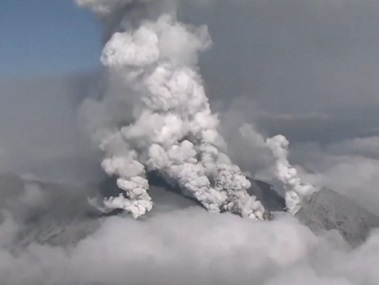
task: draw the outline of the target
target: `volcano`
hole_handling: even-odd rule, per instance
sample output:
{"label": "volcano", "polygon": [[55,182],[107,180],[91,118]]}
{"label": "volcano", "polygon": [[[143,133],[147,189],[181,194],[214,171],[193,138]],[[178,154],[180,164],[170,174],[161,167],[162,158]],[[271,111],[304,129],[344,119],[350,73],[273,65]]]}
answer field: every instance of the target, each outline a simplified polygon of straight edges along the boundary
{"label": "volcano", "polygon": [[[33,178],[23,177],[13,174],[2,174],[0,178],[0,186],[2,190],[1,209],[11,213],[17,223],[22,225],[15,236],[14,244],[25,246],[34,242],[55,246],[66,247],[72,246],[96,231],[101,223],[111,216],[121,215],[128,219],[132,218],[120,209],[105,214],[99,211],[88,202],[94,197],[101,198],[116,195],[119,191],[114,179],[109,178],[100,183],[95,184],[79,185],[45,182]],[[301,209],[296,215],[299,221],[310,228],[315,234],[320,235],[327,231],[337,231],[352,247],[363,243],[373,228],[379,227],[379,218],[341,194],[329,189],[322,189],[313,194],[309,200],[303,204]],[[158,212],[172,211],[201,206],[198,201],[184,196],[176,189],[167,185],[164,180],[155,175],[149,175],[151,194],[154,199],[156,206],[155,210],[142,219],[149,219]],[[256,196],[270,213],[271,219],[275,219],[276,215],[282,213],[287,215],[284,200],[269,183],[249,178],[252,185],[249,190],[249,194]],[[34,194],[34,198],[25,199],[26,196],[32,197]]]}

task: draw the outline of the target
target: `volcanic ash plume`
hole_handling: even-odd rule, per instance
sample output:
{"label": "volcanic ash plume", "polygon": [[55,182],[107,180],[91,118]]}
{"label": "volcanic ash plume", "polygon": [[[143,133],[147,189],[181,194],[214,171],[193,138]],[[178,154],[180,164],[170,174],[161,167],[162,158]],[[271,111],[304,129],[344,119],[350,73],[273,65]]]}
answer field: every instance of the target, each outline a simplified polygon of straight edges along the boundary
{"label": "volcanic ash plume", "polygon": [[[149,187],[145,172],[153,171],[158,173],[169,183],[180,188],[183,193],[196,199],[210,212],[220,212],[227,211],[255,219],[262,219],[266,217],[265,210],[260,202],[247,193],[250,183],[238,166],[234,165],[223,151],[224,142],[217,130],[219,122],[217,116],[212,114],[197,67],[198,53],[211,47],[211,41],[206,26],[195,27],[178,22],[173,12],[154,15],[154,11],[162,11],[163,4],[158,8],[160,1],[138,1],[142,5],[136,5],[131,1],[77,0],[78,4],[88,7],[103,18],[105,23],[119,19],[114,32],[106,43],[102,52],[101,61],[108,69],[110,78],[122,79],[122,88],[118,88],[116,92],[107,92],[101,101],[87,103],[87,111],[95,118],[90,122],[93,136],[106,156],[101,165],[108,175],[118,177],[117,186],[124,191],[123,195],[106,199],[103,204],[109,209],[120,208],[129,212],[136,218],[150,211],[153,204],[148,192]],[[142,9],[144,13],[133,13],[133,9]],[[142,18],[135,15],[150,15]],[[120,10],[125,12],[120,18]]]}
{"label": "volcanic ash plume", "polygon": [[310,184],[303,183],[300,178],[295,168],[291,166],[288,160],[288,149],[289,143],[287,139],[282,135],[278,135],[273,137],[266,140],[267,145],[272,151],[276,159],[276,163],[275,168],[277,178],[282,182],[286,191],[285,197],[286,203],[287,208],[290,213],[295,215],[299,211],[301,207],[302,201],[308,197],[310,197],[312,193],[319,190]]}

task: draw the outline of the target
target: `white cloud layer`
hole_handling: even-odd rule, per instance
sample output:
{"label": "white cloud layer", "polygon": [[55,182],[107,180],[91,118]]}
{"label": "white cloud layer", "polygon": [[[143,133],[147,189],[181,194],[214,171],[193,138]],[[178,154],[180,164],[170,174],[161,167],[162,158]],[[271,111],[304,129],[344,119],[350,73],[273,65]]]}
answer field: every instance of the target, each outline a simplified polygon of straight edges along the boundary
{"label": "white cloud layer", "polygon": [[[172,210],[152,216],[143,221],[135,221],[129,218],[113,217],[107,219],[97,231],[72,248],[66,249],[44,245],[31,244],[21,252],[11,253],[2,242],[0,260],[0,274],[3,284],[58,285],[81,284],[85,285],[102,284],[116,285],[120,284],[253,284],[323,284],[350,285],[377,284],[378,273],[375,267],[379,259],[376,249],[379,245],[379,234],[374,234],[364,245],[352,252],[341,245],[341,239],[331,233],[324,238],[316,238],[306,227],[302,226],[292,217],[284,217],[276,221],[268,222],[256,222],[228,214],[220,215],[209,214],[197,207],[191,207],[186,209]],[[12,232],[12,221],[7,221],[1,225],[2,241],[6,240],[3,234]]]}

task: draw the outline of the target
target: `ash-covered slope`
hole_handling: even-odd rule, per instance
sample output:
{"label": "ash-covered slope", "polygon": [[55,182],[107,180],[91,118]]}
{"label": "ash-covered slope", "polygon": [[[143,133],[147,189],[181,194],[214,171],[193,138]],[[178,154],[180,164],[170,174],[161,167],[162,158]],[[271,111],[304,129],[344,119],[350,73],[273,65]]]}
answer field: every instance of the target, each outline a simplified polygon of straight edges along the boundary
{"label": "ash-covered slope", "polygon": [[358,206],[352,201],[346,197],[336,192],[329,189],[322,189],[316,192],[311,196],[310,200],[305,202],[300,210],[296,215],[300,221],[309,227],[313,231],[317,233],[328,230],[337,230],[345,240],[353,246],[358,245],[364,241],[370,233],[371,229],[379,227],[379,218],[363,208]]}
{"label": "ash-covered slope", "polygon": [[31,242],[46,243],[54,245],[65,245],[74,244],[78,241],[86,236],[97,228],[100,219],[96,218],[96,211],[91,207],[87,201],[87,197],[93,195],[97,192],[96,187],[89,185],[82,186],[66,184],[43,182],[35,179],[25,178],[12,174],[2,174],[0,177],[0,223],[10,218],[15,223],[17,230],[14,236],[14,241],[18,244],[27,244]]}
{"label": "ash-covered slope", "polygon": [[[15,236],[15,242],[19,245],[26,245],[32,242],[57,246],[71,246],[95,231],[108,216],[122,214],[122,210],[106,214],[101,213],[89,203],[88,197],[117,195],[118,189],[113,179],[108,179],[102,183],[95,185],[86,185],[82,186],[43,182],[33,179],[22,178],[13,174],[0,175],[0,223],[4,222],[7,217],[6,213],[10,213],[13,219],[18,226],[18,230]],[[326,230],[337,230],[345,240],[354,246],[364,241],[372,228],[379,227],[379,218],[358,206],[349,199],[331,190],[324,189],[314,193],[310,200],[304,204],[296,216],[316,234]],[[156,204],[155,208],[146,218],[155,213],[182,209],[189,207],[200,207],[199,203],[195,200],[185,197],[156,176],[150,174],[149,178],[152,196]],[[285,211],[284,199],[267,183],[251,179],[252,185],[248,193],[256,196],[268,210],[272,212]],[[124,218],[131,218],[128,214]]]}
{"label": "ash-covered slope", "polygon": [[[45,182],[29,178],[25,178],[12,174],[1,174],[0,179],[0,213],[8,213],[19,227],[15,237],[17,244],[26,245],[32,242],[66,246],[73,245],[97,229],[103,220],[112,215],[123,214],[121,210],[116,210],[106,214],[100,212],[89,202],[91,197],[101,196],[102,197],[117,196],[119,192],[114,179],[110,178],[96,185],[74,185]],[[149,175],[151,194],[156,204],[155,208],[150,215],[154,215],[155,213],[196,206],[201,207],[198,201],[184,196],[177,190],[155,175]],[[276,211],[284,209],[284,201],[269,184],[263,182],[251,180],[252,186],[249,190],[249,194],[256,195],[262,202],[268,210]],[[6,215],[1,215],[0,223],[6,219]],[[131,218],[128,214],[124,218]]]}

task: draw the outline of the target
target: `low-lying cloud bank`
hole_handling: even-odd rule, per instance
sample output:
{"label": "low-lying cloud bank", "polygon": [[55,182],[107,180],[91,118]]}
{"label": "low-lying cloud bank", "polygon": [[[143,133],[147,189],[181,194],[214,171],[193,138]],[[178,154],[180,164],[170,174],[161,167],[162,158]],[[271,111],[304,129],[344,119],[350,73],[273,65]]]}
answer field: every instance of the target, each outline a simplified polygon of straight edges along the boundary
{"label": "low-lying cloud bank", "polygon": [[96,192],[96,185],[89,185],[85,188],[61,188],[63,184],[42,183],[28,178],[25,184],[15,176],[2,176],[0,182],[9,185],[14,191],[1,195],[2,222],[0,226],[0,277],[3,284],[58,285],[77,285],[167,284],[303,284],[332,285],[376,284],[379,277],[375,266],[379,260],[377,249],[379,245],[379,231],[374,231],[365,243],[353,250],[342,239],[337,232],[331,231],[318,237],[292,216],[283,214],[273,221],[254,221],[229,214],[210,214],[195,203],[177,194],[158,187],[152,187],[151,192],[156,203],[154,210],[141,221],[123,216],[99,217],[90,214],[92,210],[85,197]]}
{"label": "low-lying cloud bank", "polygon": [[379,233],[373,234],[364,245],[354,251],[350,251],[340,245],[341,239],[331,233],[327,237],[317,238],[305,227],[299,224],[294,218],[286,217],[270,222],[256,222],[239,218],[230,214],[218,215],[209,214],[197,207],[175,210],[155,215],[143,221],[135,221],[129,218],[115,217],[108,218],[96,232],[69,249],[36,244],[31,244],[20,252],[12,253],[5,247],[6,233],[11,235],[13,224],[9,219],[1,225],[2,241],[0,264],[0,277],[4,284],[58,285],[83,284],[115,284],[271,284],[334,284],[338,285],[361,284],[376,284],[379,277],[375,265],[379,260],[376,249],[379,245]]}

